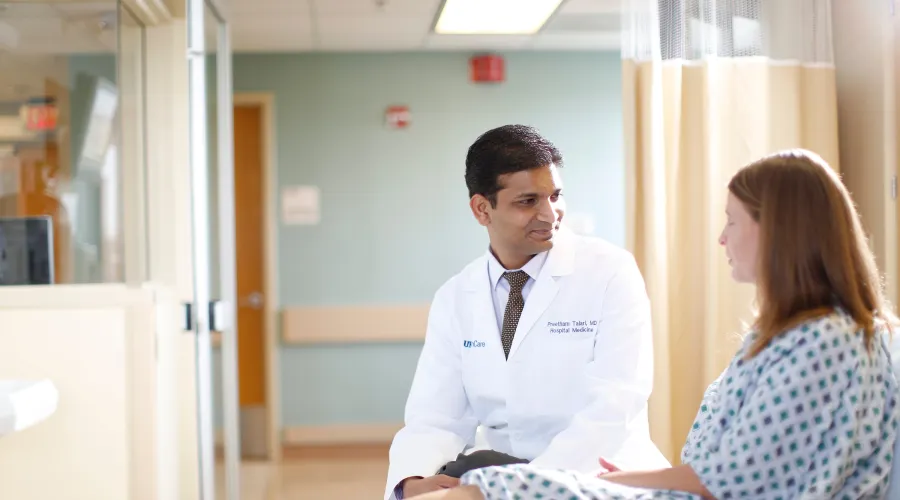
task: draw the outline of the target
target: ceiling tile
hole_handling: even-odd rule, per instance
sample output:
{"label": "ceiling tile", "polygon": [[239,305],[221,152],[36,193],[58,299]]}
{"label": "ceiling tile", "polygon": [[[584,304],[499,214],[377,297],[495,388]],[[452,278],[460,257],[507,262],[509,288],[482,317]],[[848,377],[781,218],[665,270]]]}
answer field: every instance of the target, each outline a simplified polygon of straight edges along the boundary
{"label": "ceiling tile", "polygon": [[620,46],[620,34],[617,32],[608,32],[606,33],[576,34],[541,34],[535,37],[531,46],[536,50],[618,50]]}
{"label": "ceiling tile", "polygon": [[309,18],[311,14],[310,7],[303,1],[289,2],[282,0],[257,0],[253,1],[235,1],[229,11],[231,15],[232,23],[240,23],[243,17],[247,15],[255,16],[282,17],[288,16],[293,18],[304,19]]}
{"label": "ceiling tile", "polygon": [[303,41],[279,39],[281,38],[266,39],[263,35],[246,40],[239,44],[233,45],[233,53],[251,53],[274,52],[296,53],[299,52],[308,52],[313,51],[312,40],[310,39]]}
{"label": "ceiling tile", "polygon": [[347,20],[343,22],[323,22],[316,28],[316,48],[324,50],[412,50],[421,49],[429,31],[420,23],[402,22],[405,20],[383,20],[377,23],[367,22],[363,19]]}
{"label": "ceiling tile", "polygon": [[487,36],[477,35],[439,35],[433,34],[428,37],[425,45],[428,49],[437,50],[489,50],[520,49],[527,48],[532,40],[532,36],[506,35]]}
{"label": "ceiling tile", "polygon": [[22,49],[17,49],[17,53],[21,55],[48,54],[104,54],[115,55],[115,40],[105,41],[76,41],[48,38],[36,38],[31,40],[27,40],[27,45],[23,45]]}
{"label": "ceiling tile", "polygon": [[232,42],[233,50],[237,52],[295,51],[310,51],[313,47],[313,38],[310,30],[297,30],[293,32],[287,32],[283,30],[272,30],[264,27],[260,28],[232,30]]}
{"label": "ceiling tile", "polygon": [[573,14],[597,14],[616,13],[621,12],[621,6],[622,0],[567,0],[559,8],[558,13]]}
{"label": "ceiling tile", "polygon": [[70,16],[75,16],[82,17],[86,16],[117,12],[117,6],[116,2],[111,2],[67,3],[52,3],[49,5],[55,12],[56,17],[62,14]]}
{"label": "ceiling tile", "polygon": [[540,33],[558,33],[581,34],[603,33],[612,31],[619,32],[621,25],[621,15],[614,13],[581,13],[577,14],[563,13],[559,13],[547,22]]}
{"label": "ceiling tile", "polygon": [[442,0],[311,0],[314,13],[318,15],[379,16],[415,16],[424,15],[434,18]]}
{"label": "ceiling tile", "polygon": [[261,14],[271,8],[277,8],[310,11],[310,5],[309,0],[294,0],[290,1],[282,0],[230,0],[230,9],[238,8],[245,9],[255,6]]}
{"label": "ceiling tile", "polygon": [[59,18],[41,17],[39,18],[29,18],[9,19],[4,23],[8,29],[17,34],[20,40],[20,46],[22,39],[27,38],[54,37],[60,37],[66,30],[67,24]]}
{"label": "ceiling tile", "polygon": [[59,11],[55,9],[51,5],[40,3],[9,3],[0,5],[0,15],[5,19],[15,19],[35,17],[59,17]]}
{"label": "ceiling tile", "polygon": [[385,36],[391,36],[397,34],[415,35],[421,37],[427,35],[430,29],[430,19],[425,18],[383,17],[376,16],[372,17],[320,17],[315,20],[317,32],[323,35],[336,35]]}
{"label": "ceiling tile", "polygon": [[379,39],[370,38],[364,39],[339,38],[331,40],[325,39],[320,39],[314,48],[318,51],[331,52],[389,52],[412,51],[421,50],[423,43],[422,39],[399,38]]}
{"label": "ceiling tile", "polygon": [[288,17],[280,17],[276,15],[260,15],[258,14],[241,17],[240,22],[234,22],[231,26],[231,33],[254,33],[262,35],[283,36],[289,37],[296,34],[308,34],[312,33],[312,27],[310,19],[295,19]]}

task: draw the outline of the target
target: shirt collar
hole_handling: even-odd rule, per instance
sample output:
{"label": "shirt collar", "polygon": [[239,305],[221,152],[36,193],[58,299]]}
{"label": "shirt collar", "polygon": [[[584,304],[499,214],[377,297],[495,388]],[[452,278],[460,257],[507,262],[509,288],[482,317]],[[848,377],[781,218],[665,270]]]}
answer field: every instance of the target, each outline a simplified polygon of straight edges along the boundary
{"label": "shirt collar", "polygon": [[537,280],[549,252],[543,252],[536,255],[531,259],[520,269],[512,269],[508,270],[503,267],[496,257],[493,252],[489,248],[488,253],[488,265],[489,277],[492,288],[495,290],[505,272],[511,272],[520,270],[526,272],[531,279]]}

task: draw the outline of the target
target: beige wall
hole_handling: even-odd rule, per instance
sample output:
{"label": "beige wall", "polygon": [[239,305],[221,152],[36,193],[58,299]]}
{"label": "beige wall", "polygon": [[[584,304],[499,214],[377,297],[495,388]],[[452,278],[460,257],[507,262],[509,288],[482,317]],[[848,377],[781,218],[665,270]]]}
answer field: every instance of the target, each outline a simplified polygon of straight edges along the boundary
{"label": "beige wall", "polygon": [[897,209],[891,186],[896,172],[897,150],[897,96],[899,89],[895,75],[896,61],[900,54],[895,44],[897,19],[891,15],[889,2],[857,2],[835,1],[833,5],[833,22],[836,71],[837,71],[840,161],[845,183],[851,191],[858,206],[882,271],[886,278],[888,295],[893,303],[897,302],[898,264],[897,250]]}

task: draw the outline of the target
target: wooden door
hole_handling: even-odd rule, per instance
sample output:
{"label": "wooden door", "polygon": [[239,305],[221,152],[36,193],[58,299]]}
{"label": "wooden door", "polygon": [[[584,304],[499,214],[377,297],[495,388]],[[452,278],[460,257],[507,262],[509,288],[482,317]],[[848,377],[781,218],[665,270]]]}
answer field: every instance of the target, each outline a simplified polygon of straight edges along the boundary
{"label": "wooden door", "polygon": [[54,185],[69,179],[68,172],[63,170],[59,147],[55,141],[42,144],[19,146],[17,153],[19,164],[19,186],[17,195],[8,197],[0,203],[3,207],[0,216],[14,216],[23,217],[47,215],[51,217],[54,259],[54,284],[68,284],[73,282],[74,274],[72,267],[72,250],[70,246],[72,230],[70,216],[61,201],[59,188]]}
{"label": "wooden door", "polygon": [[268,455],[266,373],[265,362],[265,310],[264,306],[265,274],[264,257],[265,253],[262,112],[261,106],[247,105],[235,105],[234,110],[234,154],[237,290],[237,301],[239,396],[241,420],[242,449],[244,456],[261,457]]}

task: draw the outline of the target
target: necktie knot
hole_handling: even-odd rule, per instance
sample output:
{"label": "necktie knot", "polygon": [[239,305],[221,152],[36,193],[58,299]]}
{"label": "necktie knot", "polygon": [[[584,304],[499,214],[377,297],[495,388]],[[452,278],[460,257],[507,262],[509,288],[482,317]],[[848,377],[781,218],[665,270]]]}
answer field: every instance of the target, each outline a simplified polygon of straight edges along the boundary
{"label": "necktie knot", "polygon": [[511,287],[511,290],[521,291],[528,280],[529,276],[526,272],[522,271],[515,271],[513,272],[506,272],[502,275],[509,283]]}

